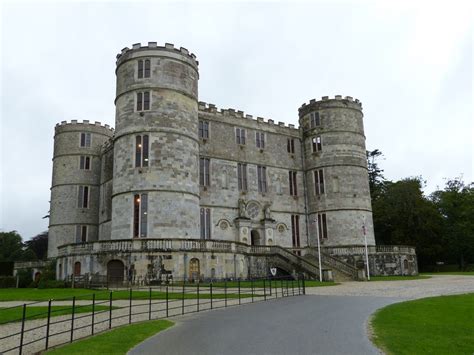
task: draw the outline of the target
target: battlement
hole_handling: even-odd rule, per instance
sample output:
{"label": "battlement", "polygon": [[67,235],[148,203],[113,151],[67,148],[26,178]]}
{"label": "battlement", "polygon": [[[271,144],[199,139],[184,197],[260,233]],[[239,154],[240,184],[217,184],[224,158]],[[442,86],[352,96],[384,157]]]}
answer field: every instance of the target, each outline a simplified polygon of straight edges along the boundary
{"label": "battlement", "polygon": [[121,50],[121,53],[118,53],[116,57],[116,63],[118,64],[124,57],[132,52],[136,51],[151,50],[157,50],[166,51],[179,54],[184,56],[191,60],[197,67],[199,64],[194,53],[190,53],[189,50],[183,47],[175,48],[174,44],[167,43],[163,46],[158,46],[156,42],[148,42],[148,45],[141,45],[141,43],[137,43],[133,44],[131,48],[126,47]]}
{"label": "battlement", "polygon": [[107,124],[101,124],[103,123],[97,121],[93,122],[91,122],[88,120],[82,120],[84,121],[80,122],[77,120],[71,120],[70,122],[66,121],[60,121],[62,122],[56,124],[55,129],[56,130],[60,129],[64,127],[81,126],[79,127],[84,128],[85,125],[85,127],[90,129],[99,128],[102,130],[104,129],[108,131],[112,134],[114,133],[114,128]]}
{"label": "battlement", "polygon": [[331,104],[333,103],[340,104],[354,108],[362,109],[362,104],[359,100],[347,95],[343,99],[343,95],[336,95],[333,99],[328,96],[323,96],[318,102],[316,99],[312,99],[307,103],[303,103],[299,109],[300,117],[303,111],[303,115],[307,113],[308,110],[316,109],[320,106],[324,106],[326,104]]}
{"label": "battlement", "polygon": [[253,115],[246,114],[242,111],[231,108],[225,109],[221,109],[217,108],[214,104],[200,101],[198,104],[198,109],[200,112],[204,112],[213,114],[217,116],[233,118],[238,119],[249,120],[256,123],[262,123],[271,126],[278,127],[295,130],[298,130],[293,123],[287,125],[283,122],[279,122],[275,125],[275,121],[271,119],[266,120],[265,118],[261,117],[255,117],[255,119]]}

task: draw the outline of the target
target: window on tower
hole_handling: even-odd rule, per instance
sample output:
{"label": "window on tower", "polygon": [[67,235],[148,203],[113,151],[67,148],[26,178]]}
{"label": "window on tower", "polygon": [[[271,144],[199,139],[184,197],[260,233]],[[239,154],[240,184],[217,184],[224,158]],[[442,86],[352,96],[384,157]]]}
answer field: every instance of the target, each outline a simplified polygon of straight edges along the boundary
{"label": "window on tower", "polygon": [[323,170],[321,169],[319,170],[315,170],[314,173],[315,189],[315,193],[316,195],[320,195],[324,194],[325,190],[324,183],[324,177]]}
{"label": "window on tower", "polygon": [[200,211],[200,235],[201,239],[211,239],[211,212],[209,208],[201,208]]}
{"label": "window on tower", "polygon": [[242,128],[236,128],[235,133],[236,131],[236,143],[240,145],[245,145],[246,143],[246,130]]}
{"label": "window on tower", "polygon": [[314,112],[310,113],[310,128],[314,128],[320,126],[321,124],[321,122],[319,112]]}
{"label": "window on tower", "polygon": [[136,109],[139,112],[146,111],[150,110],[150,91],[145,91],[143,92],[137,92]]}
{"label": "window on tower", "polygon": [[295,171],[289,171],[289,185],[290,195],[295,196],[297,196],[297,172]]}
{"label": "window on tower", "polygon": [[210,184],[210,159],[206,158],[200,158],[199,174],[200,180],[200,185],[203,186],[209,186]]}
{"label": "window on tower", "polygon": [[80,160],[79,169],[82,170],[90,170],[90,166],[91,158],[90,156],[80,156]]}
{"label": "window on tower", "polygon": [[312,151],[314,152],[318,152],[322,150],[322,141],[321,136],[317,136],[312,138]]}
{"label": "window on tower", "polygon": [[[292,237],[292,244],[293,248],[299,248],[300,246],[300,242],[299,223],[299,215],[291,215],[291,219]],[[297,254],[299,254],[299,251],[297,251]]]}
{"label": "window on tower", "polygon": [[258,188],[258,192],[261,193],[266,193],[267,191],[267,186],[266,171],[266,167],[262,166],[257,166],[257,172]]}
{"label": "window on tower", "polygon": [[150,76],[150,60],[146,59],[147,60],[138,60],[138,77],[139,79],[144,78],[149,78]]}
{"label": "window on tower", "polygon": [[147,221],[148,195],[145,193],[141,194],[134,194],[133,215],[133,238],[147,237]]}
{"label": "window on tower", "polygon": [[135,152],[135,167],[148,167],[149,165],[149,136],[147,135],[138,135],[137,137],[136,135]]}
{"label": "window on tower", "polygon": [[327,222],[326,215],[325,213],[321,213],[319,214],[318,215],[318,232],[320,240],[322,239],[326,239],[328,238],[327,227]]}
{"label": "window on tower", "polygon": [[288,153],[294,154],[295,152],[295,146],[294,139],[292,138],[288,138],[287,141],[287,149]]}
{"label": "window on tower", "polygon": [[240,163],[239,162],[237,166],[238,186],[238,190],[241,191],[247,191],[247,164]]}
{"label": "window on tower", "polygon": [[82,243],[87,242],[88,230],[88,226],[86,225],[76,225],[76,243]]}
{"label": "window on tower", "polygon": [[80,134],[80,147],[86,147],[86,148],[91,146],[91,133],[85,132],[81,133]]}
{"label": "window on tower", "polygon": [[256,132],[256,147],[262,149],[266,148],[265,147],[265,134],[262,132]]}
{"label": "window on tower", "polygon": [[89,196],[90,198],[89,190],[89,186],[79,186],[78,189],[78,208],[88,208],[89,206]]}

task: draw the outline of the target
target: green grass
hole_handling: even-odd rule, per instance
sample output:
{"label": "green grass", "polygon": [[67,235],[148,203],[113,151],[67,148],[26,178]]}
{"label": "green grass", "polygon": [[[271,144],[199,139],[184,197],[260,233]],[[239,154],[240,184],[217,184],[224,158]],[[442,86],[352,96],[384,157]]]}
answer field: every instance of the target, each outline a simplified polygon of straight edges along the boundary
{"label": "green grass", "polygon": [[428,279],[432,277],[425,275],[419,275],[417,276],[370,276],[370,281],[392,281],[409,280],[413,280]]}
{"label": "green grass", "polygon": [[[23,311],[22,307],[4,309],[6,308],[0,308],[0,325],[8,322],[21,321]],[[26,308],[26,319],[28,320],[44,318],[47,318],[48,307],[44,306],[30,306]],[[51,306],[51,316],[53,317],[72,313],[72,306]],[[75,313],[83,313],[92,312],[92,306],[86,305],[88,306],[76,306]],[[103,306],[95,305],[95,311],[100,311],[107,310],[110,308],[107,306]]]}
{"label": "green grass", "polygon": [[371,321],[374,332],[373,341],[378,346],[389,354],[452,354],[474,354],[474,293],[461,295],[436,297],[394,304],[377,311]]}
{"label": "green grass", "polygon": [[84,339],[62,347],[56,348],[46,352],[46,354],[56,355],[85,354],[91,355],[96,354],[112,354],[116,355],[125,354],[136,345],[155,334],[172,326],[172,322],[165,320],[158,320],[139,323],[120,327],[92,337]]}
{"label": "green grass", "polygon": [[[110,292],[102,290],[78,289],[32,289],[28,288],[22,289],[0,289],[0,301],[46,301],[50,299],[60,300],[63,299],[72,299],[73,296],[80,300],[91,300],[94,292],[96,295],[96,300],[108,300]],[[129,290],[121,290],[119,291],[113,291],[113,300],[129,299]],[[132,291],[132,298],[135,300],[143,300],[149,298],[149,291]],[[166,292],[152,291],[152,299],[166,299]],[[223,289],[215,289],[213,293],[213,299],[221,299],[225,297]],[[182,299],[181,292],[169,292],[168,299]],[[202,289],[199,297],[202,299],[210,299],[211,296],[208,290]],[[190,293],[188,289],[183,297],[186,299],[197,299],[196,293]],[[233,289],[231,294],[230,290],[227,295],[227,298],[239,298]],[[241,294],[241,298],[252,297],[248,294]]]}
{"label": "green grass", "polygon": [[470,276],[474,276],[474,271],[468,271],[464,272],[460,271],[456,272],[457,271],[454,271],[450,272],[438,272],[424,273],[420,273],[420,275],[457,275]]}
{"label": "green grass", "polygon": [[[338,283],[332,282],[323,282],[312,280],[305,280],[305,287],[312,287],[331,286],[338,285]],[[292,280],[272,280],[271,285],[272,288],[276,287],[280,288],[282,284],[285,288],[287,283],[290,289],[292,285]],[[228,288],[238,288],[238,281],[230,281],[226,283],[221,282],[217,282],[213,283],[213,287],[224,287],[226,284]],[[252,288],[252,281],[240,281],[240,287],[245,289]],[[253,288],[263,288],[264,284],[263,280],[253,281]],[[210,284],[208,283],[199,283],[200,287],[208,289]],[[295,290],[298,286],[298,282],[294,279],[293,284]],[[265,282],[265,287],[270,288],[270,283],[267,279]],[[189,284],[189,286],[197,286],[197,284]],[[300,281],[300,287],[302,287],[302,281]],[[178,285],[176,287],[182,286],[182,284]],[[248,292],[248,290],[245,291]]]}

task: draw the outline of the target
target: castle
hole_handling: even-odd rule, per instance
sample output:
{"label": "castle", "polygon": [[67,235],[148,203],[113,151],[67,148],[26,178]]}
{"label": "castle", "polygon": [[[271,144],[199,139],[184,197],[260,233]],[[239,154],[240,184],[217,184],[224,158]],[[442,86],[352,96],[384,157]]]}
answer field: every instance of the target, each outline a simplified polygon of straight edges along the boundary
{"label": "castle", "polygon": [[282,273],[304,273],[311,277],[319,275],[318,237],[321,248],[321,260],[326,280],[337,276],[364,278],[365,237],[368,243],[372,273],[378,274],[413,274],[417,272],[416,257],[413,248],[392,246],[376,247],[374,238],[361,102],[348,96],[313,100],[299,107],[299,127],[248,115],[234,109],[218,110],[215,105],[198,101],[198,62],[195,55],[173,45],[157,46],[156,42],[149,42],[147,47],[136,44],[117,55],[116,70],[116,112],[115,129],[97,122],[62,122],[55,127],[48,253],[49,258],[57,258],[57,276],[61,279],[74,275],[106,276],[109,281],[149,283],[171,277],[178,279],[244,278],[268,275],[271,267]]}

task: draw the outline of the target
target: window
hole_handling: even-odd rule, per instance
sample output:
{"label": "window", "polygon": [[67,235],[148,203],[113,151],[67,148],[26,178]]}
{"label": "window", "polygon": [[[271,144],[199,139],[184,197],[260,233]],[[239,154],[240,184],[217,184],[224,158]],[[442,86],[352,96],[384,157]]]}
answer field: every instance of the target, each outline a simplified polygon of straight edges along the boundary
{"label": "window", "polygon": [[314,171],[315,189],[315,193],[316,195],[320,195],[324,194],[325,190],[324,185],[324,180],[323,171],[322,169],[320,170],[316,170]]}
{"label": "window", "polygon": [[266,169],[266,167],[262,166],[257,166],[257,170],[258,188],[258,192],[261,193],[266,193],[267,191]]}
{"label": "window", "polygon": [[262,132],[256,132],[256,147],[262,149],[266,148],[265,147],[265,134]]}
{"label": "window", "polygon": [[149,165],[149,136],[147,135],[137,135],[136,138],[135,161],[135,167],[148,167]]}
{"label": "window", "polygon": [[326,239],[328,238],[327,231],[327,225],[326,214],[325,213],[319,214],[318,215],[318,229],[320,241],[322,239]]}
{"label": "window", "polygon": [[78,207],[81,208],[88,208],[89,206],[89,186],[79,186],[78,191]]}
{"label": "window", "polygon": [[290,195],[295,196],[297,196],[297,180],[296,175],[297,177],[297,172],[295,171],[289,171],[289,179]]}
{"label": "window", "polygon": [[288,153],[294,154],[295,152],[295,148],[294,139],[292,138],[288,138],[287,141],[287,149]]}
{"label": "window", "polygon": [[91,157],[89,156],[80,156],[80,160],[79,169],[82,170],[90,170],[90,165]]}
{"label": "window", "polygon": [[236,128],[236,143],[241,145],[245,145],[245,140],[246,134],[245,129],[241,128]]}
{"label": "window", "polygon": [[81,133],[80,136],[80,147],[90,147],[91,145],[91,133]]}
{"label": "window", "polygon": [[237,167],[238,185],[238,190],[241,191],[247,191],[247,164],[238,163]]}
{"label": "window", "polygon": [[209,122],[200,120],[199,123],[199,138],[204,139],[208,139],[209,137]]}
{"label": "window", "polygon": [[318,152],[322,150],[322,143],[321,136],[317,136],[312,138],[312,151],[314,152]]}
{"label": "window", "polygon": [[86,225],[77,225],[76,228],[76,243],[80,243],[87,242],[88,230],[88,226]]}
{"label": "window", "polygon": [[210,159],[204,158],[200,158],[200,168],[199,172],[200,180],[200,185],[203,186],[209,186],[210,184],[210,176],[209,171],[210,163]]}
{"label": "window", "polygon": [[201,239],[210,239],[211,237],[211,222],[210,209],[208,208],[201,208],[200,211],[200,235]]}
{"label": "window", "polygon": [[149,78],[150,76],[150,60],[146,59],[148,60],[138,60],[138,77],[139,79],[144,78]]}
{"label": "window", "polygon": [[321,124],[320,115],[319,117],[319,112],[312,112],[310,115],[310,128],[314,128],[320,126]]}
{"label": "window", "polygon": [[299,215],[291,215],[291,219],[292,237],[292,246],[295,248],[299,248],[300,246],[299,224]]}
{"label": "window", "polygon": [[134,194],[133,221],[133,238],[137,238],[142,237],[142,238],[147,237],[147,218],[148,198],[147,194]]}
{"label": "window", "polygon": [[136,105],[137,111],[143,111],[150,110],[150,91],[145,91],[143,92],[137,92],[137,107]]}

